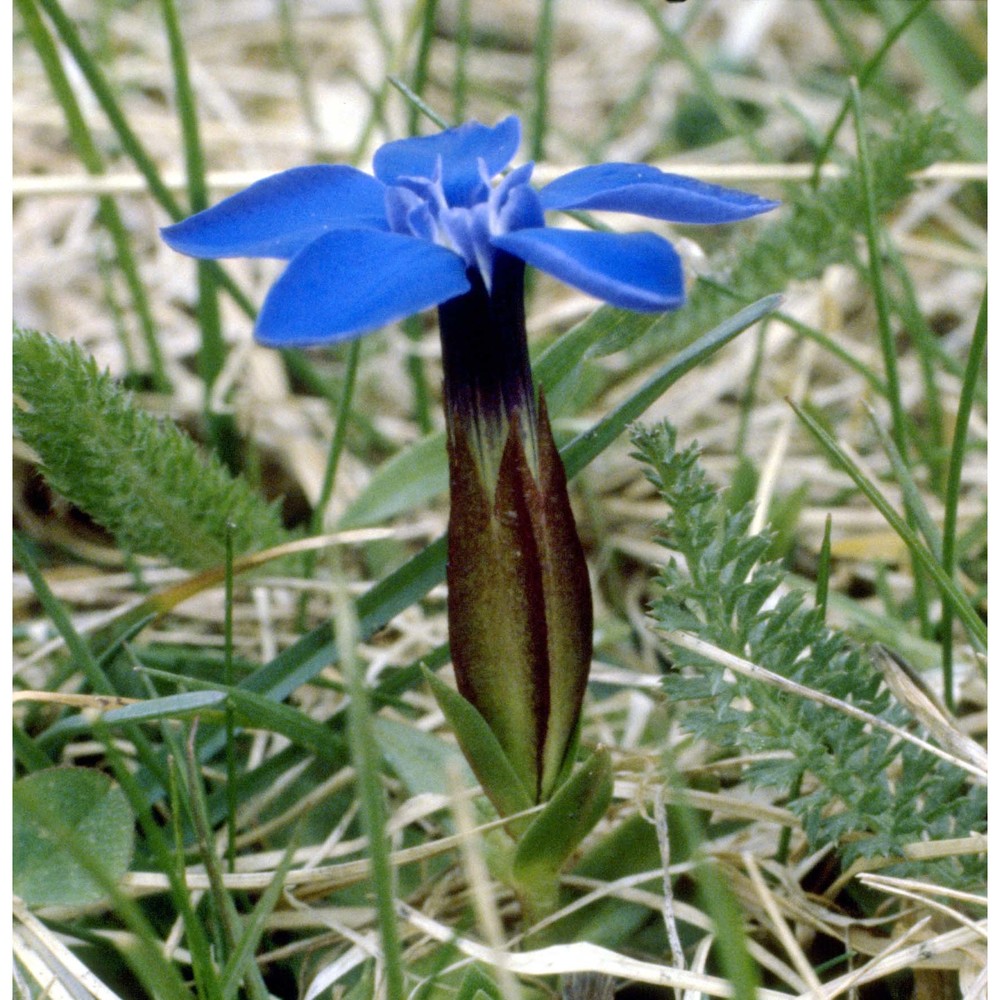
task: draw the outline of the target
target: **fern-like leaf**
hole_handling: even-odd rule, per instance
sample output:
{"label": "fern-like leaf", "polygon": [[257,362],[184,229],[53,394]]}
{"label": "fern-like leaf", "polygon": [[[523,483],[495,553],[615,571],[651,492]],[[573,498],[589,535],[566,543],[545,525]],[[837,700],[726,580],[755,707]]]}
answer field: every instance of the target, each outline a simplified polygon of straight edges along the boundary
{"label": "fern-like leaf", "polygon": [[77,346],[40,333],[15,327],[13,355],[14,427],[39,456],[48,484],[112,533],[122,548],[133,553],[162,557],[179,566],[198,570],[224,562],[227,524],[231,524],[234,553],[263,549],[288,539],[277,504],[267,504],[245,481],[234,479],[214,456],[208,457],[172,421],[159,420],[136,406],[130,395]]}
{"label": "fern-like leaf", "polygon": [[[986,829],[985,788],[970,784],[964,772],[929,753],[829,707],[791,696],[759,681],[728,675],[716,664],[677,647],[673,671],[663,681],[685,727],[725,754],[758,756],[746,772],[748,781],[792,792],[788,805],[800,818],[812,849],[835,842],[846,864],[861,856],[900,857],[906,844],[930,838],[960,837]],[[802,592],[782,588],[784,573],[779,564],[760,562],[769,539],[749,534],[750,510],[729,513],[726,496],[713,488],[701,468],[695,447],[677,451],[674,430],[665,424],[633,433],[638,457],[670,510],[661,525],[661,542],[684,559],[670,558],[659,572],[659,593],[651,617],[666,631],[682,628],[719,647],[802,684],[850,703],[900,728],[920,729],[892,696],[875,664],[843,635],[827,627],[819,610],[808,605]],[[984,875],[982,858],[934,862],[934,879],[974,887]],[[931,877],[930,867],[909,863],[896,869]]]}

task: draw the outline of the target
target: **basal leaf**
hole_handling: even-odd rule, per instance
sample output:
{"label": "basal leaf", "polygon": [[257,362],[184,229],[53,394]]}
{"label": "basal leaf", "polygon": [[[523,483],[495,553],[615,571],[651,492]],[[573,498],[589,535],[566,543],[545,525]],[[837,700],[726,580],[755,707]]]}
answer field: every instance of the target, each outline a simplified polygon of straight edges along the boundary
{"label": "basal leaf", "polygon": [[134,837],[134,818],[123,791],[105,774],[91,769],[60,767],[34,773],[15,782],[13,790],[13,889],[30,905],[57,905],[80,906],[97,901],[107,896],[107,883],[120,881],[131,863]]}

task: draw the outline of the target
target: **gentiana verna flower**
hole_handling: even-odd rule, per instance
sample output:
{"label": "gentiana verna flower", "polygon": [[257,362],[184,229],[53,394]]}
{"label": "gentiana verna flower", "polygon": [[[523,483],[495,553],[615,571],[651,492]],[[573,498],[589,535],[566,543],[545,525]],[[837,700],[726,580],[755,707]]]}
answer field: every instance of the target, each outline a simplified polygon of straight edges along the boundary
{"label": "gentiana verna flower", "polygon": [[469,268],[476,269],[489,292],[497,253],[505,252],[619,308],[654,312],[678,307],[683,301],[683,280],[678,256],[667,240],[649,233],[622,234],[549,228],[544,222],[545,211],[582,209],[626,212],[679,223],[723,223],[742,220],[773,208],[776,203],[639,164],[613,163],[576,169],[536,191],[529,185],[533,164],[518,166],[495,185],[491,180],[510,164],[520,143],[520,121],[512,115],[492,128],[474,121],[435,135],[389,142],[374,154],[374,176],[343,164],[296,167],[255,183],[246,190],[163,231],[164,240],[179,252],[202,258],[253,257],[289,259],[289,266],[271,289],[257,321],[257,340],[275,347],[323,344],[351,337],[470,291]]}
{"label": "gentiana verna flower", "polygon": [[271,257],[290,261],[267,295],[256,324],[256,338],[266,346],[299,347],[339,342],[436,305],[442,342],[451,496],[448,563],[449,635],[458,688],[497,740],[517,788],[498,789],[496,771],[481,763],[473,747],[484,743],[449,715],[484,789],[502,814],[551,797],[569,772],[592,651],[592,607],[586,564],[570,506],[565,475],[544,409],[532,383],[525,329],[523,280],[526,263],[619,308],[646,311],[670,310],[683,304],[684,286],[680,258],[666,238],[649,233],[626,234],[547,227],[544,213],[557,210],[621,211],[679,223],[721,223],[742,220],[771,209],[777,203],[637,164],[613,163],[576,169],[536,191],[530,184],[532,164],[523,164],[495,180],[511,163],[520,144],[521,124],[513,115],[492,128],[474,121],[438,134],[390,142],[376,151],[373,176],[348,166],[310,165],[278,173],[162,232],[169,246],[197,258]]}

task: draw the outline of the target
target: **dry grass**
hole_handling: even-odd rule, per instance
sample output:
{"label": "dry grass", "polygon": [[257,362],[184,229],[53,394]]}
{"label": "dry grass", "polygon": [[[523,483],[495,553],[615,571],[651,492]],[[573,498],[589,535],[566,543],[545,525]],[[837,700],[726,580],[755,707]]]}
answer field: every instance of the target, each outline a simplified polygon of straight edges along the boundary
{"label": "dry grass", "polygon": [[[736,138],[667,158],[662,153],[676,108],[692,91],[682,60],[656,58],[662,42],[640,4],[629,0],[583,0],[559,6],[550,82],[550,135],[540,177],[583,163],[595,148],[605,160],[644,160],[773,195],[802,178],[800,117],[822,134],[839,111],[842,95],[815,85],[818,67],[843,75],[841,51],[807,0],[710,1],[687,42],[701,59],[713,54],[715,87],[767,110],[762,139],[777,161],[761,165]],[[387,73],[405,73],[413,51],[413,4],[392,0],[376,3],[377,29],[359,0],[305,0],[293,5],[295,64],[282,49],[276,3],[217,0],[182,9],[212,186],[220,194],[260,175],[318,159],[366,161],[384,138],[404,134],[408,110],[399,95],[388,92],[381,122],[364,132]],[[91,128],[107,155],[108,177],[87,178],[67,138],[64,121],[31,48],[20,38],[14,48],[14,314],[20,324],[75,339],[116,374],[126,372],[126,357],[107,298],[125,301],[120,279],[101,268],[110,252],[96,222],[97,193],[112,192],[130,228],[174,393],[140,397],[149,408],[196,428],[202,411],[201,382],[194,373],[193,268],[159,241],[156,228],[169,221],[144,191],[81,80],[73,78]],[[871,872],[844,872],[901,904],[869,919],[840,913],[835,897],[841,879],[807,891],[802,877],[816,866],[793,815],[735,779],[745,761],[712,761],[702,748],[689,745],[675,765],[684,775],[724,774],[721,791],[692,793],[715,816],[751,820],[735,834],[703,845],[720,862],[752,928],[751,954],[773,979],[768,997],[886,996],[858,989],[900,969],[915,969],[918,990],[942,970],[957,972],[963,998],[986,997],[984,899]],[[913,586],[903,544],[861,498],[842,499],[847,477],[829,467],[784,401],[788,396],[838,414],[837,434],[877,476],[889,468],[864,414],[871,393],[858,374],[774,322],[762,344],[762,377],[746,430],[746,455],[761,472],[756,498],[762,520],[781,498],[808,484],[795,529],[795,570],[809,576],[832,508],[834,622],[850,628],[885,622],[885,594],[906,600]],[[616,747],[615,803],[603,831],[639,810],[653,822],[665,713],[656,686],[663,641],[646,624],[651,575],[665,554],[651,539],[662,507],[621,441],[581,476],[579,510],[595,579],[601,656],[593,674],[609,693],[588,707],[586,739]],[[511,948],[514,903],[476,861],[481,835],[459,797],[407,792],[391,780],[393,862],[411,872],[444,855],[454,863],[398,902],[408,962],[447,941],[462,955],[527,978],[582,969],[674,989],[674,997],[730,996],[727,984],[707,971],[707,948],[689,952],[686,970],[660,956],[618,953],[581,943],[545,949]],[[318,498],[332,423],[328,402],[299,390],[273,353],[253,344],[247,318],[225,302],[224,330],[231,352],[216,395],[258,455],[267,491],[293,497],[301,513]],[[984,284],[986,233],[960,200],[969,179],[983,177],[982,162],[933,167],[888,226],[916,283],[921,310],[949,353],[963,356]],[[347,814],[325,841],[301,847],[269,927],[283,943],[259,958],[275,963],[309,951],[305,968],[339,982],[379,948],[371,907],[338,904],[332,891],[364,881],[370,873]],[[52,554],[46,576],[82,634],[90,635],[143,599],[114,542],[44,488],[27,449],[15,442],[14,512],[17,525]],[[165,37],[154,3],[113,6],[71,3],[68,12],[93,28],[130,121],[172,184],[182,176],[182,151]],[[743,392],[759,343],[748,335],[673,388],[645,417],[668,417],[684,438],[700,440],[711,475],[725,483],[735,468]],[[481,43],[471,50],[469,114],[487,121],[530,101],[536,5],[526,0],[472,5]],[[265,663],[300,635],[299,595],[311,593],[308,626],[324,620],[334,603],[329,577],[312,580],[260,575],[236,590],[235,653]],[[426,360],[435,392],[440,371],[436,337],[414,344],[395,328],[382,333],[363,356],[357,402],[389,453],[417,440],[406,363],[413,350]],[[880,360],[871,295],[854,270],[839,266],[787,290],[784,312],[824,331],[878,371]],[[22,574],[14,573],[17,706],[43,699],[91,714],[109,707],[64,674],[59,691],[49,690],[62,651]],[[254,895],[266,888],[281,857],[270,838],[355,779],[345,768],[275,818],[276,786],[244,804],[238,816],[238,864],[225,885]],[[368,678],[415,660],[447,637],[441,588],[357,650]],[[408,551],[445,529],[446,500],[442,498],[375,531],[332,533],[323,542],[347,552],[352,594],[375,584],[363,553],[374,537]],[[181,602],[143,632],[142,641],[159,647],[220,648],[225,604],[216,585]],[[947,752],[982,779],[986,688],[971,651],[958,650],[962,714]],[[569,877],[587,900],[609,895],[710,932],[707,916],[684,899],[664,908],[663,867],[607,885]],[[84,995],[104,997],[51,927],[18,905],[15,946],[22,959],[75,969]],[[457,4],[442,1],[425,99],[450,116]],[[566,327],[593,308],[582,294],[539,280],[529,321],[536,332]],[[377,469],[371,455],[348,448],[325,521],[331,530]],[[937,100],[910,51],[895,47],[885,75],[918,105]],[[345,708],[332,666],[323,684],[295,691],[294,704],[318,721],[331,720]],[[960,530],[982,515],[986,451],[976,449],[965,462]],[[821,984],[811,956],[823,936],[854,949],[854,967]],[[276,268],[237,260],[228,268],[253,301],[260,303]],[[905,403],[919,407],[921,358],[904,343],[899,361]],[[628,100],[648,65],[657,63],[647,90],[610,141],[603,142],[609,114]],[[443,733],[443,721],[431,698],[415,689],[404,696],[423,731]],[[975,2],[942,0],[939,12],[958,32],[975,33]],[[166,889],[165,875],[133,870],[122,889],[137,899]],[[586,426],[646,376],[620,380],[573,426]],[[923,668],[938,662],[936,645],[910,633],[905,652]],[[142,580],[157,592],[187,577],[170,567],[147,565]],[[252,740],[251,765],[280,751],[282,739],[262,731]],[[945,418],[955,418],[960,380],[939,375]],[[479,901],[480,927],[452,936],[471,898]],[[772,860],[782,824],[794,828],[788,864]],[[90,759],[97,745],[83,739],[66,745],[63,762]],[[875,45],[882,29],[876,17],[862,16],[851,28]],[[935,845],[955,853],[985,851],[980,840]],[[191,865],[186,880],[196,892],[208,887],[201,866]],[[184,963],[179,926],[166,939],[167,952]],[[968,96],[970,114],[985,114],[985,86]],[[985,439],[985,415],[975,408],[970,434]],[[125,316],[132,352],[141,360],[144,347]],[[933,668],[923,678],[939,690]]]}

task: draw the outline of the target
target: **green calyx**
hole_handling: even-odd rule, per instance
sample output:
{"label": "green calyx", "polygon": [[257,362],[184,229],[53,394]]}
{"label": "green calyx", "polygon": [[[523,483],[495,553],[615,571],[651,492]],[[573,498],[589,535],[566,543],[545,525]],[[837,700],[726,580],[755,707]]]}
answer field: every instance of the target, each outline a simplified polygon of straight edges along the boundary
{"label": "green calyx", "polygon": [[537,475],[528,461],[517,414],[513,415],[501,458],[495,487],[484,480],[461,425],[455,428],[449,447],[451,477],[448,570],[451,651],[459,690],[484,718],[534,803],[550,798],[567,756],[578,721],[592,654],[592,606],[586,563],[569,502],[565,475],[547,419],[544,402],[540,399],[536,427]]}

